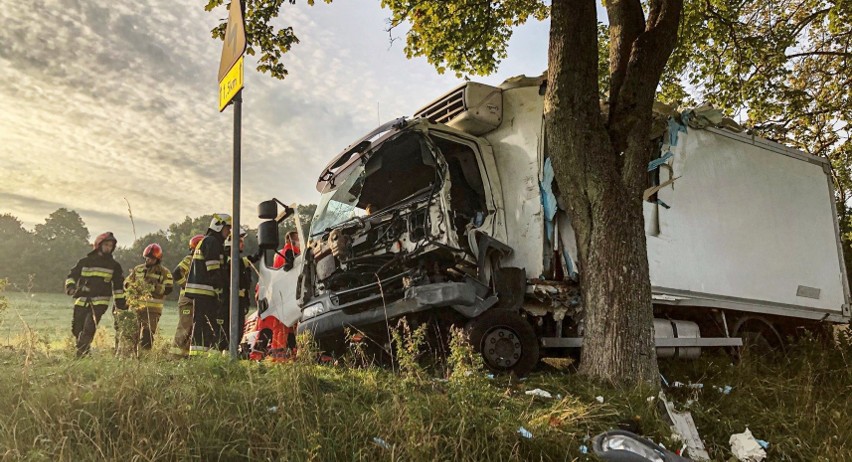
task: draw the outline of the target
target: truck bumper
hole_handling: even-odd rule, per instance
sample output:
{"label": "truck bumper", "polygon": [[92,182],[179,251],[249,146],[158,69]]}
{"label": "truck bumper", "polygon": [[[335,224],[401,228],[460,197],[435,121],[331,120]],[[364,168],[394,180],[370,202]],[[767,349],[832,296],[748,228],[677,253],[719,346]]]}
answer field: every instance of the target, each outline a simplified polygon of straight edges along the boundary
{"label": "truck bumper", "polygon": [[302,319],[298,328],[298,334],[309,332],[316,340],[337,336],[342,342],[344,329],[348,327],[362,329],[378,324],[384,326],[385,322],[408,315],[440,307],[450,307],[466,317],[471,318],[476,317],[497,302],[497,297],[481,298],[477,293],[482,291],[472,280],[463,282],[450,282],[429,284],[407,288],[403,298],[384,305],[381,299],[365,308],[361,308],[356,311],[350,310],[345,307],[335,307],[329,294],[316,298],[306,305],[310,306],[320,302],[331,308],[316,316]]}

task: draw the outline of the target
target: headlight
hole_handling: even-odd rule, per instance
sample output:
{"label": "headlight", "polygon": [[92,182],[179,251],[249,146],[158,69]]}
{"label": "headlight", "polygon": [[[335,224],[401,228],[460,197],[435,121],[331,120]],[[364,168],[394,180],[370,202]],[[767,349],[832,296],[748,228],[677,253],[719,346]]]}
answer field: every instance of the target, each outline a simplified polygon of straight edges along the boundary
{"label": "headlight", "polygon": [[603,435],[600,444],[600,448],[602,453],[598,454],[605,460],[611,460],[605,456],[610,451],[616,453],[630,453],[641,457],[645,460],[653,462],[666,462],[662,454],[642,441],[625,434],[615,433]]}
{"label": "headlight", "polygon": [[324,305],[320,302],[308,306],[302,310],[303,318],[311,318],[323,313],[324,311]]}

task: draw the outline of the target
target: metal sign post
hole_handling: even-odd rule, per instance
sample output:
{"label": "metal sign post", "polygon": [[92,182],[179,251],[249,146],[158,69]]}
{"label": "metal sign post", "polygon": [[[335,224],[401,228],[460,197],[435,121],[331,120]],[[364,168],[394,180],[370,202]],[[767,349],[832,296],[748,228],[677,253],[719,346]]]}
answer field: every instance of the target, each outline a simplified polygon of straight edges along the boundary
{"label": "metal sign post", "polygon": [[239,247],[240,233],[240,199],[241,177],[241,116],[242,94],[239,90],[234,99],[234,136],[233,159],[233,191],[231,245],[230,259],[231,263],[230,268],[230,329],[229,337],[230,339],[229,350],[232,359],[237,359],[242,328],[239,324],[239,284],[240,276],[239,272],[241,260]]}
{"label": "metal sign post", "polygon": [[229,350],[232,359],[237,359],[242,326],[239,325],[239,281],[240,257],[239,253],[240,217],[241,159],[241,114],[243,79],[243,56],[246,46],[245,27],[241,0],[232,0],[229,10],[229,15],[218,73],[219,87],[219,111],[223,111],[233,100],[234,106],[233,186],[230,268]]}

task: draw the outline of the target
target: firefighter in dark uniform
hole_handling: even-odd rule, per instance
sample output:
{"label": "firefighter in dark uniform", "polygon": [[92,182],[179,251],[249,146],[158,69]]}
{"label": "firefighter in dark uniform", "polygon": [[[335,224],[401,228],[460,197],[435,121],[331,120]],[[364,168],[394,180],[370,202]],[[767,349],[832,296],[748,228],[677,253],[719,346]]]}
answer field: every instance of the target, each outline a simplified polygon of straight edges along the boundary
{"label": "firefighter in dark uniform", "polygon": [[180,288],[178,306],[178,314],[179,318],[174,339],[174,343],[170,352],[174,355],[180,357],[185,357],[189,355],[193,330],[194,310],[193,300],[185,296],[185,287],[189,273],[194,252],[205,236],[201,233],[192,237],[189,242],[189,253],[178,263],[173,272],[174,283]]}
{"label": "firefighter in dark uniform", "polygon": [[110,300],[114,297],[116,309],[125,310],[126,306],[123,285],[124,281],[122,268],[118,262],[114,260],[112,254],[117,244],[117,240],[111,232],[106,232],[96,237],[92,250],[72,268],[65,281],[65,293],[74,298],[74,312],[72,322],[72,334],[75,338],[77,357],[88,356],[98,323],[110,304]]}
{"label": "firefighter in dark uniform", "polygon": [[[251,271],[253,257],[241,256],[239,262],[239,267],[238,271],[239,279],[239,307],[238,314],[239,338],[235,339],[239,342],[241,339],[247,313],[250,307],[250,298],[249,291],[252,281],[252,276]],[[223,351],[229,349],[230,329],[230,283],[226,287],[221,310],[217,318],[217,323],[221,326],[220,335],[219,349]],[[230,253],[231,239],[229,238],[225,243],[228,276],[230,276]],[[244,238],[247,234],[247,230],[241,228],[239,238],[239,249],[241,254],[245,248]]]}
{"label": "firefighter in dark uniform", "polygon": [[225,266],[225,256],[224,243],[230,234],[231,228],[231,217],[226,214],[214,214],[204,238],[194,252],[184,292],[185,297],[192,300],[193,312],[192,344],[189,355],[197,354],[218,346],[220,327],[216,320],[224,299],[223,295],[228,282],[227,268]]}

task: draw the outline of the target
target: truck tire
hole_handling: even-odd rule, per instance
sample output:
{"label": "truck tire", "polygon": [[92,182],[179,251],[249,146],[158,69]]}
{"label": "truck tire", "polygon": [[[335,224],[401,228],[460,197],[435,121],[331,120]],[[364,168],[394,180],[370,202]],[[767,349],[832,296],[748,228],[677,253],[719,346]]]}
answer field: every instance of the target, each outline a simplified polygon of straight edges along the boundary
{"label": "truck tire", "polygon": [[771,321],[761,316],[746,316],[739,319],[735,324],[732,330],[732,336],[743,338],[743,345],[737,353],[738,357],[744,351],[748,351],[753,355],[759,357],[764,357],[774,352],[785,352],[785,346],[784,338],[773,325]]}
{"label": "truck tire", "polygon": [[469,322],[466,329],[471,343],[475,350],[481,354],[486,367],[496,373],[513,373],[519,377],[529,374],[537,364],[539,360],[539,341],[531,325],[516,312],[501,310],[490,310]]}

